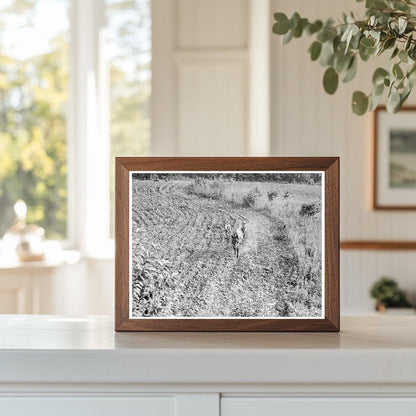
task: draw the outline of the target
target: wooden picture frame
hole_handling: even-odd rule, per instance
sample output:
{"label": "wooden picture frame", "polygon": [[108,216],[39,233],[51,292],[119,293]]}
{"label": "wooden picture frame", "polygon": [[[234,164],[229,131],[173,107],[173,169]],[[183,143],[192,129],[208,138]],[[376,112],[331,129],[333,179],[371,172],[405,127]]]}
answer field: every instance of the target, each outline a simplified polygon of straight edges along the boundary
{"label": "wooden picture frame", "polygon": [[[116,159],[116,181],[115,185],[116,201],[115,236],[115,331],[253,331],[339,331],[339,196],[339,157],[316,157],[300,158],[290,157],[232,158],[122,157]],[[304,218],[321,218],[322,228],[319,235],[322,240],[321,254],[322,262],[321,268],[322,272],[321,315],[312,317],[250,316],[172,316],[167,317],[151,316],[132,316],[135,307],[141,306],[139,301],[135,300],[137,291],[133,293],[130,273],[132,245],[142,244],[142,239],[136,236],[143,236],[144,231],[139,226],[135,232],[131,226],[133,215],[137,226],[136,216],[137,208],[132,209],[132,201],[143,201],[147,194],[142,192],[142,186],[151,186],[149,174],[155,173],[154,181],[168,181],[175,177],[174,173],[180,177],[194,178],[196,172],[211,178],[220,177],[230,181],[232,187],[243,186],[246,182],[231,182],[227,175],[232,173],[236,179],[242,181],[246,178],[270,178],[283,178],[293,174],[294,181],[302,181],[320,174],[321,192],[322,199],[320,211],[310,213],[302,204]],[[293,189],[317,189],[294,187],[300,183],[290,184],[285,182],[280,189]],[[233,255],[227,239],[224,239],[228,258]],[[219,203],[211,198],[205,198],[200,204],[214,204]],[[244,256],[251,253],[248,247],[247,254],[235,258],[232,262],[244,262]],[[235,253],[234,237],[238,236],[235,231],[230,240]],[[150,206],[160,206],[157,202]]]}
{"label": "wooden picture frame", "polygon": [[393,114],[388,113],[385,106],[380,106],[373,113],[373,155],[372,206],[373,210],[393,210],[404,211],[416,209],[416,170],[408,170],[409,164],[413,165],[409,159],[412,155],[408,153],[402,152],[402,157],[398,151],[393,150],[393,140],[406,142],[406,140],[411,141],[410,145],[415,148],[415,162],[416,160],[416,106],[409,106],[403,107],[399,113]]}

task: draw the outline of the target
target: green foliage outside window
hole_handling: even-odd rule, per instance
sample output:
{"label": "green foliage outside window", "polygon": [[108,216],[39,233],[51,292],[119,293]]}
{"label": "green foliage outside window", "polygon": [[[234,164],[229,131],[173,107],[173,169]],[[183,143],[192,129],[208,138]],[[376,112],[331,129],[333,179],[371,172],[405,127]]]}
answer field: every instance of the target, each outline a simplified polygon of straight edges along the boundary
{"label": "green foliage outside window", "polygon": [[[23,199],[28,205],[28,222],[37,224],[45,228],[47,237],[62,239],[67,235],[67,122],[69,79],[69,36],[71,0],[3,0],[0,5],[0,239],[14,218],[13,206],[17,199]],[[107,67],[109,74],[110,181],[111,233],[113,232],[114,204],[114,156],[139,156],[148,154],[150,133],[151,57],[151,19],[150,0],[105,0],[107,18]]]}
{"label": "green foliage outside window", "polygon": [[[35,223],[45,228],[48,238],[62,238],[66,236],[67,199],[66,182],[67,173],[66,108],[68,97],[68,30],[64,28],[49,39],[43,39],[49,43],[40,54],[39,47],[35,43],[33,53],[23,50],[23,46],[27,47],[27,36],[23,29],[34,29],[40,21],[35,19],[38,10],[34,1],[13,0],[4,2],[5,6],[0,8],[0,238],[13,220],[13,206],[17,199],[24,199],[28,206],[28,222]],[[66,2],[59,1],[60,6],[66,10]],[[9,45],[15,41],[15,50]]]}

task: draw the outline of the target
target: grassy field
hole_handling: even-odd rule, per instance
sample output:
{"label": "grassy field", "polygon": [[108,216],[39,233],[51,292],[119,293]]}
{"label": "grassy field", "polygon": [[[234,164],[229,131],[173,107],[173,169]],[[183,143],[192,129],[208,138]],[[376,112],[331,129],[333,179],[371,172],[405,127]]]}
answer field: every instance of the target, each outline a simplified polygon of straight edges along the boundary
{"label": "grassy field", "polygon": [[[261,183],[198,179],[162,181],[133,180],[133,192],[136,196],[132,209],[132,224],[133,316],[261,317],[310,317],[321,316],[322,311],[321,216],[321,185]],[[241,256],[237,259],[234,255],[231,245],[224,232],[224,224],[230,223],[233,228],[240,227],[244,220],[247,224],[247,236],[241,247]]]}

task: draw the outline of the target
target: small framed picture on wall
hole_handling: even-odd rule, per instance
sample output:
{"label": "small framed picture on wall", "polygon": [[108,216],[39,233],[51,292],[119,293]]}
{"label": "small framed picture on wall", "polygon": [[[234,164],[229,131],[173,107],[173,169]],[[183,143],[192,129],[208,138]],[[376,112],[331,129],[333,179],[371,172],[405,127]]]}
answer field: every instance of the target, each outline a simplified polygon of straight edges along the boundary
{"label": "small framed picture on wall", "polygon": [[116,158],[116,257],[115,330],[120,331],[339,331],[339,158],[133,158]]}
{"label": "small framed picture on wall", "polygon": [[374,166],[373,183],[373,210],[416,210],[416,107],[404,107],[399,113],[393,114],[388,113],[385,107],[380,107],[374,113],[373,162]]}

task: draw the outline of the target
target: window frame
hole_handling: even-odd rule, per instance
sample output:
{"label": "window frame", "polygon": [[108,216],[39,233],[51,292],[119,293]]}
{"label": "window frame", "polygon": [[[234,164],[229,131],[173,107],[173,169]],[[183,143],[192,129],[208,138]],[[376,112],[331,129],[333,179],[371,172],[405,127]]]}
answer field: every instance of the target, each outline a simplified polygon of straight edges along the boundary
{"label": "window frame", "polygon": [[108,84],[107,67],[104,54],[105,40],[105,15],[106,7],[105,0],[72,0],[70,22],[70,51],[69,108],[67,116],[67,157],[68,175],[67,179],[68,197],[67,226],[67,239],[63,243],[64,248],[78,249],[84,256],[103,258],[114,257],[113,243],[109,236],[109,181]]}
{"label": "window frame", "polygon": [[67,217],[66,238],[58,240],[64,249],[78,250],[84,258],[109,259],[114,258],[114,239],[110,237],[110,185],[109,88],[109,66],[105,55],[106,39],[106,0],[69,0],[69,58],[68,103],[66,116],[67,150]]}

